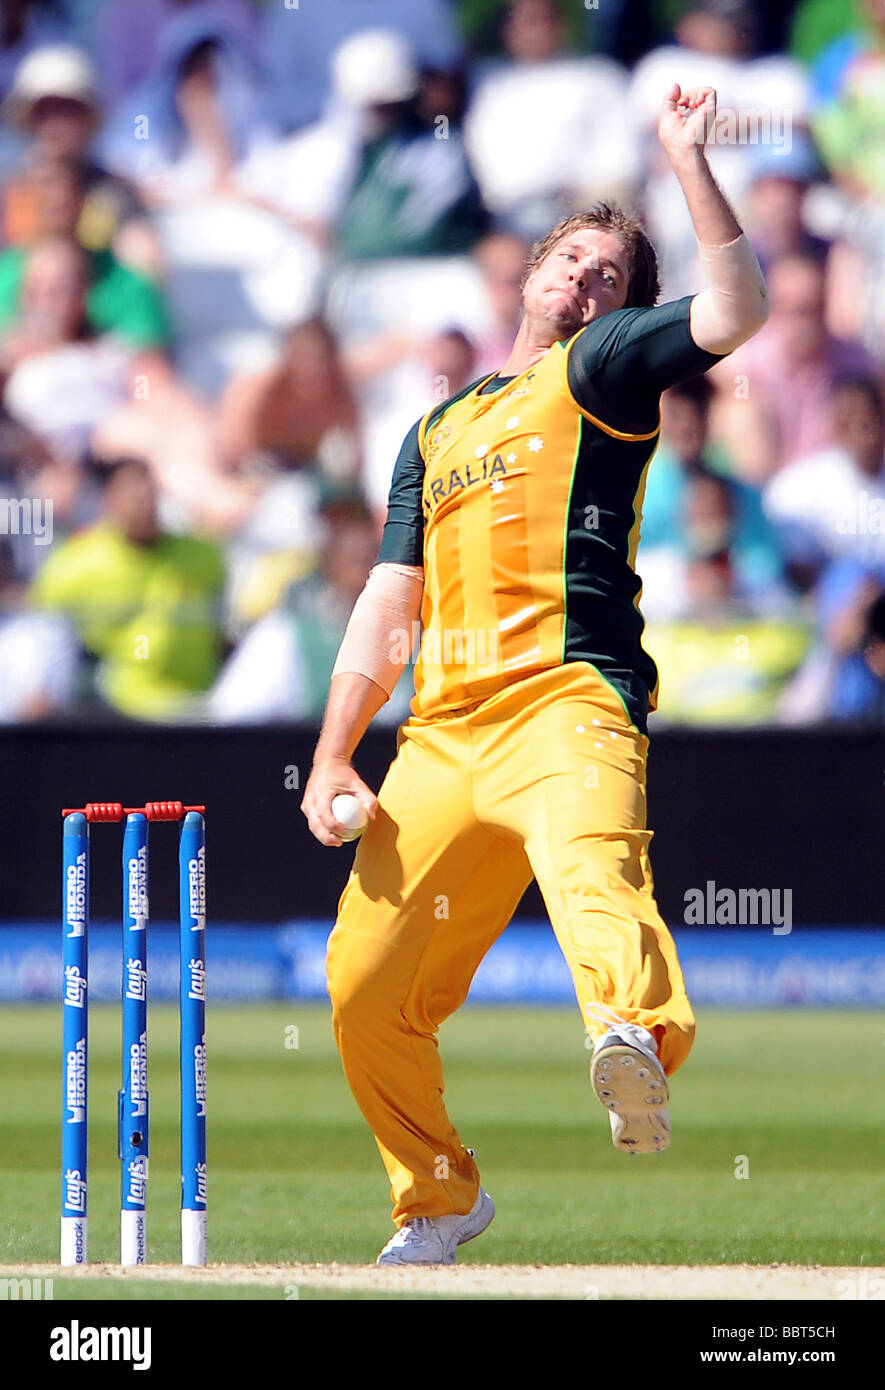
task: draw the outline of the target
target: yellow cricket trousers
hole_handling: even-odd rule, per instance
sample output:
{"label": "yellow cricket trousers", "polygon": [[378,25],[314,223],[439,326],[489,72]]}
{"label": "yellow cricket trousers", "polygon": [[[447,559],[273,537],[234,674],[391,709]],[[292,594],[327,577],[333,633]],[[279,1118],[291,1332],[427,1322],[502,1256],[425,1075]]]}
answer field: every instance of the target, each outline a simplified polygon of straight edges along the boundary
{"label": "yellow cricket trousers", "polygon": [[646,824],[645,769],[648,739],[631,724],[617,694],[587,662],[572,662],[537,673],[470,707],[431,718],[411,716],[398,731],[397,752],[378,795],[378,811],[360,840],[328,945],[327,968],[335,1035],[348,1083],[376,1138],[391,1184],[394,1221],[469,1212],[478,1195],[479,1171],[446,1114],[437,1027],[462,1004],[481,960],[504,929],[534,874],[571,973],[585,1027],[596,1038],[612,1017],[639,1024],[655,1034],[664,1070],[671,1074],[684,1062],[693,1041],[694,1023],[673,941],[654,903]]}

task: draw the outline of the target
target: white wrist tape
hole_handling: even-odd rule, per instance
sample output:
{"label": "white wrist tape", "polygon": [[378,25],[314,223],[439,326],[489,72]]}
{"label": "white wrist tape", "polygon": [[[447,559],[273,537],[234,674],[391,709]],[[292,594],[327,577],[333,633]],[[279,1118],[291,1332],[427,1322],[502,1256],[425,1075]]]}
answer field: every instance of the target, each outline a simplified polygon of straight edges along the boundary
{"label": "white wrist tape", "polygon": [[373,567],[352,611],[331,675],[349,672],[365,675],[384,689],[389,698],[410,656],[413,643],[413,624],[419,619],[424,587],[423,568],[385,562]]}
{"label": "white wrist tape", "polygon": [[708,287],[693,299],[691,314],[691,333],[696,345],[714,352],[727,353],[752,336],[767,319],[769,310],[768,293],[758,260],[746,235],[742,234],[724,246],[709,246],[698,242],[698,253]]}

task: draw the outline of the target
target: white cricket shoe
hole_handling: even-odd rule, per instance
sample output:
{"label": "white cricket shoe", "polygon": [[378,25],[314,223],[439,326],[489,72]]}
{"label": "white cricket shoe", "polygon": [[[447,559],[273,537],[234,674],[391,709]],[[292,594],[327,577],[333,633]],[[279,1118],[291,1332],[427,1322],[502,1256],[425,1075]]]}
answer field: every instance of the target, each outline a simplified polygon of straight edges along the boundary
{"label": "white cricket shoe", "polygon": [[406,1221],[384,1248],[376,1260],[376,1265],[455,1264],[456,1247],[479,1235],[488,1227],[495,1215],[495,1204],[489,1195],[482,1188],[470,1213],[446,1215],[434,1218],[419,1217]]}
{"label": "white cricket shoe", "polygon": [[647,1030],[633,1024],[620,1024],[597,1040],[590,1066],[590,1080],[596,1095],[609,1111],[613,1145],[627,1154],[663,1152],[670,1144],[669,1091],[666,1076],[658,1058],[653,1037]]}

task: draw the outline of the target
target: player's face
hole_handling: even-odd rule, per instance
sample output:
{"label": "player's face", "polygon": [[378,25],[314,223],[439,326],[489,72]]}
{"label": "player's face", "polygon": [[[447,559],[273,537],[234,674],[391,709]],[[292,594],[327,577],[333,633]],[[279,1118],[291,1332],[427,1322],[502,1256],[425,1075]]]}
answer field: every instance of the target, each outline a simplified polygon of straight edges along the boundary
{"label": "player's face", "polygon": [[595,319],[624,306],[627,295],[629,275],[629,258],[621,238],[617,233],[597,228],[584,228],[566,235],[553,247],[528,278],[524,290],[524,302],[527,317],[545,321],[559,339],[566,338]]}

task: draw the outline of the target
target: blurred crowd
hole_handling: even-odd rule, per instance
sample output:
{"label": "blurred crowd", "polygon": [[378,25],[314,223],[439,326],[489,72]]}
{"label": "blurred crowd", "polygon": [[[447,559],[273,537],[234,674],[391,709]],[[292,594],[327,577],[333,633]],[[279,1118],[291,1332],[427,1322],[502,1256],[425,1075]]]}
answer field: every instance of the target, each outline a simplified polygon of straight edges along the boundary
{"label": "blurred crowd", "polygon": [[[666,393],[660,447],[648,475],[639,556],[646,643],[662,674],[658,725],[885,720],[885,12],[884,0],[604,0],[264,0],[3,0],[0,32],[0,722],[93,717],[228,723],[320,718],[342,630],[376,555],[393,465],[406,430],[428,407],[503,364],[520,318],[522,270],[531,244],[562,216],[605,197],[640,211],[660,257],[664,300],[701,289],[691,223],[655,136],[660,101],[671,83],[715,85],[720,105],[708,157],[765,267],[773,309],[764,330],[705,377]],[[408,672],[378,720],[402,721],[414,689]]]}

